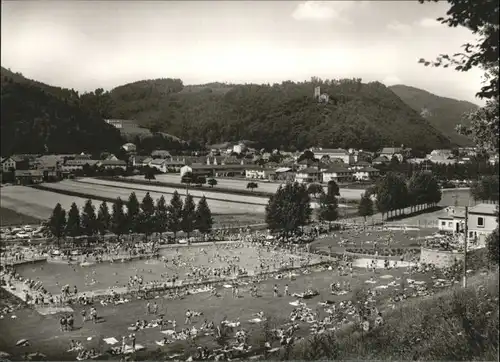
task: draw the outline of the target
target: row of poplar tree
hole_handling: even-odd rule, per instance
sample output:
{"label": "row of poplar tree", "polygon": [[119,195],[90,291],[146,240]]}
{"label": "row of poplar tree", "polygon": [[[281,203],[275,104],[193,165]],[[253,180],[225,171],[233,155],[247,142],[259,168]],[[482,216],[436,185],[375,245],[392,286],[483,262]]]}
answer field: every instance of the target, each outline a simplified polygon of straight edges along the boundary
{"label": "row of poplar tree", "polygon": [[196,206],[192,197],[189,193],[183,202],[179,194],[175,191],[168,205],[163,195],[157,200],[156,206],[148,191],[140,204],[135,193],[131,193],[126,203],[118,197],[112,204],[112,212],[109,211],[108,204],[104,200],[96,211],[91,199],[87,200],[81,211],[74,202],[67,213],[58,202],[47,224],[49,232],[58,239],[67,236],[73,237],[86,236],[90,238],[99,235],[104,235],[110,232],[118,236],[127,234],[140,233],[147,236],[157,233],[172,232],[175,238],[178,232],[183,231],[188,235],[195,230],[205,234],[211,231],[213,223],[212,215],[205,196],[201,198]]}
{"label": "row of poplar tree", "polygon": [[[358,206],[358,215],[364,217],[371,216],[377,211],[388,216],[394,216],[400,211],[410,207],[412,212],[435,205],[441,201],[441,191],[438,181],[431,173],[425,172],[414,173],[409,180],[403,174],[388,173],[377,182],[375,186],[368,190],[362,197]],[[269,228],[274,231],[281,231],[288,235],[294,232],[300,227],[309,224],[313,214],[310,202],[310,194],[317,194],[319,203],[317,214],[319,221],[335,222],[339,217],[338,206],[339,186],[334,182],[329,182],[326,194],[321,185],[315,188],[316,184],[312,184],[307,187],[303,184],[295,182],[280,187],[275,194],[271,196],[266,208],[266,222]]]}

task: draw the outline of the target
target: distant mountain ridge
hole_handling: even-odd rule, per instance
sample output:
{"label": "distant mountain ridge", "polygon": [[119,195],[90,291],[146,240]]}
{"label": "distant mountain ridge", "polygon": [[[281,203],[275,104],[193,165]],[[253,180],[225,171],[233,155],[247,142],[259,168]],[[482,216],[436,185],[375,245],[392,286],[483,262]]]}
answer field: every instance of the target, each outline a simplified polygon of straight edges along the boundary
{"label": "distant mountain ridge", "polygon": [[76,91],[52,86],[25,78],[19,73],[15,73],[2,67],[1,72],[1,151],[3,156],[15,153],[70,153],[111,151],[115,152],[121,148],[122,139],[118,130],[104,122],[102,118],[84,105]]}
{"label": "distant mountain ridge", "polygon": [[[412,108],[393,90],[378,82],[362,83],[360,79],[322,80],[315,78],[308,82],[285,81],[279,84],[230,84],[217,82],[201,85],[184,85],[182,80],[169,78],[144,80],[122,85],[106,92],[102,89],[80,95],[76,91],[33,81],[2,67],[2,132],[2,150],[17,150],[20,136],[31,139],[29,148],[38,150],[49,141],[51,151],[68,148],[114,148],[123,141],[116,129],[105,123],[102,119],[121,119],[137,121],[138,125],[150,129],[154,134],[168,138],[170,134],[195,144],[209,144],[246,139],[255,140],[258,148],[281,148],[301,150],[312,146],[372,149],[402,145],[422,150],[451,147],[454,143],[433,124],[432,116],[436,108],[431,106],[428,115],[416,106]],[[329,95],[329,102],[320,102],[312,96],[316,86],[321,86],[321,92]],[[158,139],[152,143],[148,141],[149,147],[158,147],[162,140]],[[103,139],[112,139],[111,145]],[[31,102],[32,97],[39,103]]]}
{"label": "distant mountain ridge", "polygon": [[[387,146],[398,146],[402,144],[417,149],[427,149],[450,147],[452,142],[412,108],[405,103],[389,89],[379,82],[362,83],[361,79],[323,80],[314,79],[310,82],[298,82],[286,81],[274,85],[212,83],[203,85],[183,85],[182,80],[165,78],[139,81],[117,87],[110,91],[113,105],[110,111],[113,118],[135,119],[142,125],[154,128],[202,144],[211,144],[242,139],[258,140],[258,147],[300,149],[318,145],[324,147],[353,147],[375,150]],[[319,103],[313,96],[315,86],[321,86],[321,92],[330,95],[328,104]]]}
{"label": "distant mountain ridge", "polygon": [[479,106],[470,102],[461,100],[438,96],[422,89],[404,85],[394,85],[389,87],[397,96],[431,123],[434,127],[440,131],[453,142],[464,146],[473,145],[472,141],[466,137],[458,134],[455,130],[456,125],[463,123],[462,116],[463,114],[479,108]]}

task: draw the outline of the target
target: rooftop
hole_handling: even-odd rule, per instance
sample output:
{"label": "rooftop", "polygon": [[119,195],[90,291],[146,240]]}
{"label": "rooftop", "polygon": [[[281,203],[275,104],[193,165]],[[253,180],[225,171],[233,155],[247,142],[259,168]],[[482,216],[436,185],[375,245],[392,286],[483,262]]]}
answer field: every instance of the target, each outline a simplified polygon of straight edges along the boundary
{"label": "rooftop", "polygon": [[469,209],[469,213],[474,213],[492,215],[496,215],[496,210],[498,206],[497,204],[493,204],[481,203]]}

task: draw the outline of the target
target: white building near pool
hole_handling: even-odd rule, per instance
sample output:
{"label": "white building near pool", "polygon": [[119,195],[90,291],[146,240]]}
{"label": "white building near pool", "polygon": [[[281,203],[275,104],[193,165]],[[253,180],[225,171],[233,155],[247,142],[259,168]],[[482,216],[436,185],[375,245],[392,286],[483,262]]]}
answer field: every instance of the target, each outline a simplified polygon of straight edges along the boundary
{"label": "white building near pool", "polygon": [[459,232],[463,232],[465,224],[465,207],[450,207],[446,210],[448,214],[444,216],[438,217],[438,229],[442,231],[446,231],[455,233]]}
{"label": "white building near pool", "polygon": [[497,218],[496,214],[497,204],[491,204],[481,203],[469,209],[468,222],[468,237],[471,241],[480,245],[484,246],[487,236],[495,230],[497,226]]}

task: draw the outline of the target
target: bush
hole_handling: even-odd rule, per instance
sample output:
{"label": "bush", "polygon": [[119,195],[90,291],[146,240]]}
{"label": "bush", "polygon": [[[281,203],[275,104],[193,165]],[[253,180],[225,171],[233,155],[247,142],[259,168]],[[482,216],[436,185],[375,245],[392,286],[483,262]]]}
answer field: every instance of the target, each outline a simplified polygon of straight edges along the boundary
{"label": "bush", "polygon": [[294,349],[289,355],[290,359],[309,359],[328,358],[329,353],[339,359],[416,360],[497,360],[498,352],[499,311],[498,306],[498,269],[487,277],[478,274],[470,279],[469,285],[465,290],[459,286],[435,295],[428,299],[411,300],[384,316],[384,326],[370,331],[362,335],[357,326],[349,326],[337,332],[335,341],[329,351],[322,351],[315,336],[296,345]]}

